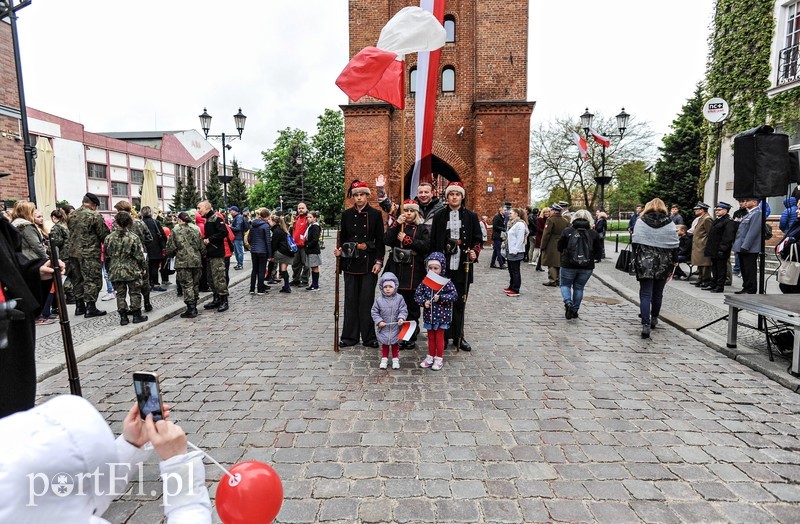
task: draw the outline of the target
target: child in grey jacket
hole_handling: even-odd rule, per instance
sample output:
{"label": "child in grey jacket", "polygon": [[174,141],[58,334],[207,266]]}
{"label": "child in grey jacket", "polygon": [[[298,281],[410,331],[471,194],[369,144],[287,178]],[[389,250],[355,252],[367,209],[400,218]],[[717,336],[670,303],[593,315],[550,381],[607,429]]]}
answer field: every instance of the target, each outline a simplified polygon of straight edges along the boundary
{"label": "child in grey jacket", "polygon": [[399,282],[394,273],[385,272],[378,281],[381,292],[376,298],[371,310],[371,314],[375,325],[377,341],[381,344],[382,357],[379,364],[380,369],[386,369],[388,365],[389,348],[392,348],[392,369],[400,369],[398,336],[401,327],[408,315],[408,311],[403,297],[398,294]]}

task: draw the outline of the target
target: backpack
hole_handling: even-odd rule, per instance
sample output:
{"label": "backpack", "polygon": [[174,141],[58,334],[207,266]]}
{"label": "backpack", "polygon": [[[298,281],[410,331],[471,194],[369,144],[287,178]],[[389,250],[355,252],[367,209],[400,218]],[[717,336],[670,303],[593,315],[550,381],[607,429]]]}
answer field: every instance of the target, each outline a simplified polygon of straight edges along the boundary
{"label": "backpack", "polygon": [[570,265],[577,268],[589,268],[593,262],[591,245],[588,232],[581,229],[574,229],[570,235],[568,241],[566,251],[567,260]]}
{"label": "backpack", "polygon": [[287,234],[287,240],[289,248],[292,253],[296,253],[298,248],[291,235]]}

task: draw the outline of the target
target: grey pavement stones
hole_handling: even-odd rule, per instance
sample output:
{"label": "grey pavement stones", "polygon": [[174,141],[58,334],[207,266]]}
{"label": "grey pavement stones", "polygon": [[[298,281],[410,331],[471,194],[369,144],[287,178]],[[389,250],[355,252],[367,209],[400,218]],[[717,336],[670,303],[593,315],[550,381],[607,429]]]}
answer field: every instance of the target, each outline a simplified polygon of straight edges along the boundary
{"label": "grey pavement stones", "polygon": [[[445,366],[439,373],[417,367],[425,350],[401,351],[401,370],[378,370],[376,351],[358,346],[332,352],[332,269],[323,267],[321,292],[250,297],[245,286],[233,286],[228,316],[204,312],[195,320],[172,318],[124,339],[79,364],[84,393],[104,414],[116,433],[132,401],[131,372],[148,368],[161,374],[165,399],[173,404],[173,417],[195,442],[227,466],[244,459],[269,462],[283,479],[285,499],[278,523],[329,522],[797,522],[800,508],[800,396],[666,324],[658,326],[650,340],[640,340],[635,307],[593,277],[588,283],[580,320],[565,321],[559,291],[541,287],[542,276],[524,265],[522,295],[514,300],[502,294],[508,274],[479,264],[467,311],[467,337],[475,349],[470,354],[446,350]],[[163,513],[160,496],[140,497],[133,490],[112,504],[106,515],[113,522],[159,522]],[[68,391],[64,372],[39,382],[40,400]],[[156,460],[145,464],[146,488],[160,491]],[[221,472],[208,463],[206,473],[212,498]]]}

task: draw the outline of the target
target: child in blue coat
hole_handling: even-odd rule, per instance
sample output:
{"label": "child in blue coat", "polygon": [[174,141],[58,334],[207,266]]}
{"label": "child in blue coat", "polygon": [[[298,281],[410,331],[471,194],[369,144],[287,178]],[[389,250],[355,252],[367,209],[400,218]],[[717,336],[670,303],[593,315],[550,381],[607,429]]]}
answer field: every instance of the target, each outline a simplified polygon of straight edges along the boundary
{"label": "child in blue coat", "polygon": [[[423,307],[423,325],[427,331],[428,339],[429,354],[419,365],[424,368],[430,367],[434,370],[440,370],[443,365],[443,357],[445,344],[444,339],[445,330],[449,328],[452,320],[453,304],[458,295],[454,285],[452,281],[448,281],[443,288],[436,292],[423,282],[417,288],[415,295],[415,301]],[[439,252],[433,252],[425,260],[427,270],[432,271],[442,276],[445,274],[445,255]]]}

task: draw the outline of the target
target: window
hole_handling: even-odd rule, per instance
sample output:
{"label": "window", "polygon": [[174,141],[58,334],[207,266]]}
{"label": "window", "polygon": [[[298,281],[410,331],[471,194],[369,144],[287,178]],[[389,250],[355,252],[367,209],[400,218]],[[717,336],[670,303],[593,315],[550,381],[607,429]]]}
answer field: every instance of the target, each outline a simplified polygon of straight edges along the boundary
{"label": "window", "polygon": [[112,196],[128,196],[128,184],[123,182],[111,182],[111,192]]}
{"label": "window", "polygon": [[782,47],[778,53],[779,59],[777,85],[779,86],[794,82],[800,78],[800,2],[796,2],[789,5],[785,6],[784,11],[785,21]]}
{"label": "window", "polygon": [[444,28],[446,32],[446,43],[451,43],[455,42],[455,19],[453,15],[447,15],[444,19]]}
{"label": "window", "polygon": [[130,172],[130,179],[131,183],[138,184],[142,184],[143,182],[143,172],[144,171],[140,170],[131,169]]}
{"label": "window", "polygon": [[102,210],[106,211],[110,209],[109,208],[108,196],[102,196],[98,195],[98,200],[99,198],[100,203],[97,208],[98,210]]}
{"label": "window", "polygon": [[107,166],[99,164],[92,163],[88,163],[88,172],[87,174],[88,178],[99,179],[107,180]]}
{"label": "window", "polygon": [[157,196],[159,199],[163,198],[162,196],[163,192],[163,188],[161,186],[157,186]]}
{"label": "window", "polygon": [[441,84],[442,88],[442,92],[455,92],[455,70],[452,66],[448,66],[443,69],[442,73]]}
{"label": "window", "polygon": [[410,69],[409,76],[409,95],[411,98],[415,98],[417,85],[416,86],[417,78],[417,67],[415,66]]}
{"label": "window", "polygon": [[131,199],[131,203],[134,208],[138,210],[139,209],[141,208],[141,198],[139,197],[135,197]]}

